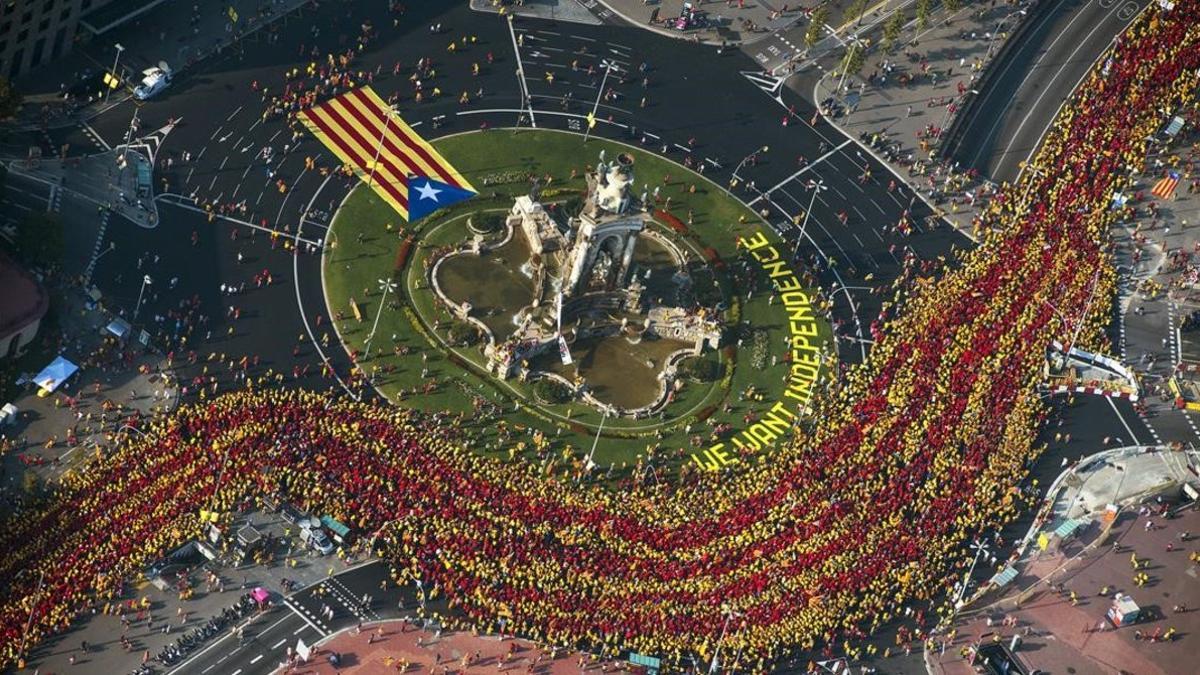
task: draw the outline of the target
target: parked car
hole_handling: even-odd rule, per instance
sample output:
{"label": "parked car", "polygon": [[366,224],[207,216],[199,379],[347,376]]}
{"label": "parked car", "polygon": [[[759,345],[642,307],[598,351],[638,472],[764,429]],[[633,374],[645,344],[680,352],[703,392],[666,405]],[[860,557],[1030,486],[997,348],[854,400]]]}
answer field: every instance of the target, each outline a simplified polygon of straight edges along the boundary
{"label": "parked car", "polygon": [[143,78],[141,82],[134,90],[133,95],[136,100],[142,101],[150,99],[165,89],[171,82],[173,74],[165,62],[160,62],[158,66],[149,68],[143,71]]}
{"label": "parked car", "polygon": [[299,525],[309,519],[309,516],[303,511],[289,503],[283,503],[280,507],[280,513],[285,521],[293,525]]}
{"label": "parked car", "polygon": [[322,555],[328,555],[334,551],[334,546],[324,531],[319,527],[302,527],[300,531],[300,538],[309,547],[317,551]]}

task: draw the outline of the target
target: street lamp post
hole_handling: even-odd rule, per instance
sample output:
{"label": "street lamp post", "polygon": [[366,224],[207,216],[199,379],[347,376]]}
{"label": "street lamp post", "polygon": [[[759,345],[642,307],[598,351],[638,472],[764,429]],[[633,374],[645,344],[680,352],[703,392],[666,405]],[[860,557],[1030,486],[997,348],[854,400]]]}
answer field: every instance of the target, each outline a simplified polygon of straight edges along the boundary
{"label": "street lamp post", "polygon": [[797,242],[795,251],[793,255],[793,261],[799,256],[799,252],[814,205],[817,195],[821,192],[828,189],[824,184],[822,179],[814,181],[809,181],[807,185],[812,191],[812,195],[802,223],[800,231],[797,237]]}
{"label": "street lamp post", "polygon": [[369,176],[367,186],[371,188],[379,160],[384,142],[389,128],[392,115],[398,114],[397,105],[388,105],[385,117],[385,123],[382,129]]}
{"label": "street lamp post", "polygon": [[387,279],[379,279],[378,282],[382,294],[373,327],[366,340],[363,359],[364,361],[368,358],[372,341],[375,335],[380,318],[389,292],[395,292],[396,288],[395,282]]}
{"label": "street lamp post", "polygon": [[152,278],[147,274],[143,278],[133,316],[133,321],[136,321],[144,295],[144,292],[147,285],[152,285]]}
{"label": "street lamp post", "polygon": [[[125,48],[119,43],[115,44],[116,53],[113,64],[112,69],[110,73],[113,78],[117,78],[117,73],[116,68],[121,54]],[[107,103],[113,87],[109,86],[106,86],[104,102]]]}
{"label": "street lamp post", "polygon": [[90,284],[93,272],[99,260],[116,248],[115,242],[110,242],[108,247],[94,258],[85,269],[83,277],[83,285],[85,288]]}
{"label": "street lamp post", "polygon": [[[584,469],[585,472],[590,472],[590,468],[593,464],[594,453],[596,451],[603,427],[607,418],[608,411],[606,408],[600,424],[599,425],[591,448],[585,462]],[[580,479],[582,479],[583,474],[581,472]]]}
{"label": "street lamp post", "polygon": [[740,180],[738,173],[745,164],[760,153],[765,153],[769,152],[769,146],[765,145],[757,149],[746,156],[740,161],[733,171],[732,176],[735,179]]}
{"label": "street lamp post", "polygon": [[719,665],[719,653],[723,644],[723,641],[726,635],[728,626],[730,621],[734,616],[741,617],[741,613],[733,611],[731,608],[725,608],[725,621],[723,625],[722,630],[715,649],[713,658],[708,671],[709,675],[716,675]]}
{"label": "street lamp post", "polygon": [[21,644],[17,653],[19,659],[24,659],[27,638],[37,608],[37,604],[40,597],[44,582],[45,574],[44,568],[39,577],[38,585],[34,595],[34,599],[26,625],[22,635]]}
{"label": "street lamp post", "polygon": [[588,122],[584,140],[586,142],[590,135],[590,131],[592,127],[592,122],[595,118],[595,114],[598,109],[599,102],[603,94],[607,79],[612,69],[616,67],[615,63],[604,58],[601,62],[601,66],[604,70],[604,75],[598,89],[596,98],[591,112],[588,118]]}
{"label": "street lamp post", "polygon": [[962,607],[964,597],[975,567],[982,555],[988,551],[986,543],[976,539],[969,547],[977,552],[969,568],[960,588],[955,601],[955,608]]}
{"label": "street lamp post", "polygon": [[834,94],[840,99],[843,86],[849,71],[848,65],[855,50],[859,48],[861,40],[856,36],[851,36],[852,41],[850,50],[845,55],[838,85]]}

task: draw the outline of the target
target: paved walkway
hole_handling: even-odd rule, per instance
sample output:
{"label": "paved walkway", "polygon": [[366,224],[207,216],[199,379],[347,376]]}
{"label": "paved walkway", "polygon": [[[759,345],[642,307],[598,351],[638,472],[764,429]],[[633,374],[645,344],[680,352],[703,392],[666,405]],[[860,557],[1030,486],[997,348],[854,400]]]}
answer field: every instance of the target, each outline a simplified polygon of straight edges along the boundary
{"label": "paved walkway", "polygon": [[[1009,29],[1019,18],[1024,3],[1013,6],[998,4],[980,12],[979,8],[968,6],[947,19],[938,15],[927,29],[918,31],[914,21],[909,23],[892,54],[872,49],[860,74],[842,79],[827,72],[818,82],[813,95],[828,120],[847,134],[867,144],[870,151],[934,205],[935,209],[968,235],[974,235],[974,219],[992,189],[934,158],[939,131],[948,129],[963,100],[1006,38],[1008,30],[994,31],[1003,20]],[[976,40],[964,40],[963,33],[978,35]]]}
{"label": "paved walkway", "polygon": [[[773,32],[784,29],[805,19],[806,11],[798,1],[785,2],[775,0],[597,0],[602,4],[629,22],[649,30],[677,38],[698,40],[706,44],[716,45],[724,41],[730,43],[751,43],[766,38]],[[685,3],[706,14],[707,28],[677,28],[676,20],[681,17]]]}
{"label": "paved walkway", "polygon": [[[1036,586],[965,618],[945,640],[937,640],[927,656],[931,672],[952,675],[976,672],[965,658],[972,646],[992,642],[1010,643],[1015,634],[1022,639],[1015,655],[1029,668],[1049,672],[1072,672],[1078,675],[1125,672],[1147,675],[1194,672],[1192,653],[1200,625],[1200,592],[1194,583],[1198,567],[1190,556],[1198,549],[1193,533],[1200,525],[1200,514],[1190,508],[1172,520],[1162,520],[1147,507],[1146,511],[1128,510],[1107,530],[1096,528],[1082,536],[1098,544],[1093,548],[1081,550],[1083,542],[1069,544],[1056,556],[1064,560],[1048,583]],[[1104,618],[1117,593],[1128,594],[1141,609],[1141,617],[1132,625],[1116,627]],[[1174,640],[1161,639],[1172,628]],[[1139,562],[1136,572],[1131,564],[1134,558]],[[1140,573],[1147,576],[1140,581],[1134,577]]]}
{"label": "paved walkway", "polygon": [[111,443],[126,426],[137,419],[172,409],[178,404],[179,392],[170,375],[170,364],[162,355],[146,350],[132,337],[123,347],[103,331],[114,317],[100,307],[88,308],[87,299],[77,287],[54,293],[61,332],[59,352],[79,366],[80,370],[51,396],[40,397],[34,385],[12,403],[20,410],[19,423],[0,434],[0,447],[8,447],[0,456],[4,487],[14,492],[20,492],[26,471],[32,471],[41,481],[47,481]]}
{"label": "paved walkway", "polygon": [[[403,621],[364,625],[360,633],[357,629],[346,630],[321,643],[310,661],[286,672],[307,675],[381,675],[385,673],[448,673],[452,671],[464,675],[474,673],[514,671],[542,675],[579,675],[583,673],[631,673],[637,671],[623,662],[602,661],[589,655],[576,653],[548,652],[525,640],[476,635],[468,632],[425,632]],[[336,667],[329,663],[330,654],[337,654],[341,664]]]}
{"label": "paved walkway", "polygon": [[[1073,667],[1078,674],[1123,671],[1142,673],[1185,672],[1183,649],[1167,649],[1169,643],[1134,640],[1136,629],[1148,635],[1174,626],[1184,639],[1200,627],[1200,616],[1190,611],[1172,611],[1177,604],[1183,609],[1200,607],[1200,589],[1185,577],[1195,578],[1198,568],[1188,553],[1199,548],[1190,533],[1200,528],[1200,513],[1190,506],[1169,521],[1161,513],[1180,506],[1180,484],[1197,481],[1194,453],[1146,446],[1109,449],[1087,457],[1064,471],[1047,490],[1047,498],[1033,526],[1010,560],[994,562],[996,573],[1013,567],[1016,576],[998,588],[989,584],[949,630],[933,640],[927,658],[932,673],[974,673],[967,659],[973,646],[993,641],[1009,644],[1013,635],[1020,635],[1025,644],[1017,652],[1028,667],[1057,673]],[[1104,615],[1117,591],[1131,595],[1144,608],[1144,615],[1133,631],[1104,624]],[[1078,528],[1063,538],[1051,536],[1069,518],[1077,520]],[[1147,563],[1136,569],[1151,576],[1142,582],[1134,578],[1130,555]],[[1108,511],[1108,504],[1121,505],[1119,513]]]}

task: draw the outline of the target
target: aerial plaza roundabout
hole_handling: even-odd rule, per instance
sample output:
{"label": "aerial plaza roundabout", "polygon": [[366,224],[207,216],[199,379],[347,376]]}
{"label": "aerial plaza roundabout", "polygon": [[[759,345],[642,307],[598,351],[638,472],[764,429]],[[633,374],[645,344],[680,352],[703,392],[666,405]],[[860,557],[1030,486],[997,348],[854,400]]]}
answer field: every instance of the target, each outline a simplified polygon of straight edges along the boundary
{"label": "aerial plaza roundabout", "polygon": [[[745,322],[756,292],[737,314],[716,268],[770,276],[753,252],[769,249],[751,221],[739,238],[723,242],[701,230],[701,215],[733,228],[739,212],[697,208],[685,233],[647,207],[660,172],[637,153],[574,140],[580,172],[558,197],[570,165],[538,168],[555,179],[505,193],[482,184],[482,169],[454,147],[471,136],[447,138],[437,146],[476,183],[482,197],[432,215],[418,226],[383,225],[390,265],[353,277],[338,258],[360,242],[352,224],[338,223],[325,262],[329,310],[345,314],[338,327],[363,372],[393,403],[367,403],[325,393],[248,388],[183,407],[66,478],[51,500],[3,527],[0,598],[0,639],[6,664],[15,663],[27,622],[30,643],[68,628],[76,616],[117,596],[146,562],[201,533],[200,511],[227,513],[241,500],[276,489],[377,537],[376,549],[392,563],[397,581],[447,601],[443,624],[522,634],[541,641],[613,653],[628,649],[660,656],[669,664],[716,661],[726,670],[765,670],[780,660],[830,652],[855,656],[866,634],[898,621],[920,639],[953,609],[946,597],[972,538],[1010,521],[1037,496],[1022,483],[1040,448],[1034,439],[1047,410],[1036,392],[1048,345],[1083,326],[1079,343],[1099,345],[1109,313],[1088,297],[1115,291],[1107,231],[1116,213],[1108,207],[1165,111],[1191,106],[1200,75],[1200,5],[1178,2],[1173,10],[1148,9],[1066,104],[1023,177],[992,204],[981,244],[933,283],[899,287],[885,326],[867,361],[817,389],[806,410],[771,447],[738,446],[723,464],[706,437],[692,457],[671,458],[687,475],[599,479],[599,467],[667,462],[647,458],[646,436],[609,442],[600,426],[654,422],[668,438],[682,425],[710,429],[691,409],[735,398],[740,432],[746,412],[763,419],[788,390],[784,369],[770,375],[774,399],[755,411],[736,386],[723,387],[680,373],[687,359],[712,358],[719,377],[734,377],[755,357],[749,344],[727,356],[731,328]],[[576,466],[552,465],[527,446],[560,430],[618,448]],[[520,420],[502,432],[479,431],[470,420],[495,408]],[[619,399],[607,368],[641,379],[639,398]],[[426,367],[446,408],[414,402]],[[371,220],[365,191],[348,199],[339,218]],[[761,317],[768,321],[783,300],[766,300]],[[933,609],[910,618],[903,610],[918,604]],[[662,405],[662,384],[676,399]],[[645,285],[634,301],[633,279]],[[395,292],[395,308],[379,301]],[[710,331],[723,335],[713,351]]]}
{"label": "aerial plaza roundabout", "polygon": [[829,383],[835,361],[825,301],[789,258],[790,251],[759,217],[719,187],[678,164],[621,144],[552,131],[496,130],[441,138],[435,146],[483,191],[479,196],[403,228],[385,200],[364,185],[351,193],[333,222],[323,267],[326,295],[340,335],[374,386],[396,404],[423,410],[468,414],[476,424],[470,445],[476,451],[507,456],[511,451],[535,462],[564,451],[574,459],[560,462],[568,480],[603,473],[607,480],[661,480],[660,471],[716,471],[771,451],[810,415],[817,392]]}

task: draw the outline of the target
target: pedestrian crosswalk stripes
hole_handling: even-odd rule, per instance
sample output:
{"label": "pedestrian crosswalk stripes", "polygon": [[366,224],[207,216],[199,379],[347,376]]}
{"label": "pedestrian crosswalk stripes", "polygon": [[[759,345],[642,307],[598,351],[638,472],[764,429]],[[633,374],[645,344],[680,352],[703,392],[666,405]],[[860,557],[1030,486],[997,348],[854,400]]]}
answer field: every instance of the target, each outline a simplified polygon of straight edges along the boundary
{"label": "pedestrian crosswalk stripes", "polygon": [[474,192],[473,186],[388,106],[371,87],[365,86],[350,91],[302,112],[300,119],[318,139],[408,221],[409,217],[408,181],[411,176],[425,176],[464,190]]}
{"label": "pedestrian crosswalk stripes", "polygon": [[750,71],[742,71],[742,75],[756,86],[765,92],[773,96],[777,94],[781,88],[785,78],[783,78],[767,75],[763,73]]}

